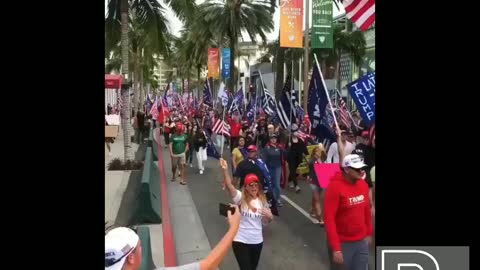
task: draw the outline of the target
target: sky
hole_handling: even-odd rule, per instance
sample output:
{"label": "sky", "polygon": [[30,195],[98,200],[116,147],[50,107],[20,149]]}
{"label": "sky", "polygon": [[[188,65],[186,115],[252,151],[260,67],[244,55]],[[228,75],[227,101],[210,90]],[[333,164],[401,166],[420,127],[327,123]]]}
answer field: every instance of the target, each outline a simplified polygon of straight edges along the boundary
{"label": "sky", "polygon": [[[182,22],[176,17],[170,7],[167,7],[165,14],[168,19],[170,23],[170,30],[175,36],[180,36],[180,31],[182,30],[183,26]],[[270,40],[277,40],[278,36],[280,24],[280,12],[278,6],[278,1],[277,3],[277,7],[273,18],[275,27],[273,32],[267,34],[267,38],[270,42]],[[339,4],[340,10],[337,9],[335,3],[333,6],[333,18],[341,14],[345,13],[343,6]],[[311,26],[311,20],[312,16],[311,12],[312,0],[309,0],[310,4],[310,16],[309,14],[310,22],[310,28]],[[249,35],[243,35],[244,41],[250,41]],[[201,4],[207,0],[196,0],[196,4]],[[105,10],[107,6],[108,0],[105,0]],[[303,31],[305,28],[305,23],[303,23]],[[304,0],[304,6],[306,1]],[[216,1],[222,1],[218,0]],[[163,0],[158,0],[161,1]]]}

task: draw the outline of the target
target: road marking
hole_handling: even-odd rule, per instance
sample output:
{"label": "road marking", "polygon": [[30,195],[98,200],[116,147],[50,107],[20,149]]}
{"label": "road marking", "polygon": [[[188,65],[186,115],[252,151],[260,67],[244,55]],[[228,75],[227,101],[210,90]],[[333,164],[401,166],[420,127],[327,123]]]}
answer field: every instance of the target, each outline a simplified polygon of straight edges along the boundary
{"label": "road marking", "polygon": [[291,200],[285,195],[281,195],[282,198],[290,204],[301,213],[311,221],[312,221],[313,224],[319,224],[319,222],[318,220],[313,218],[303,209]]}

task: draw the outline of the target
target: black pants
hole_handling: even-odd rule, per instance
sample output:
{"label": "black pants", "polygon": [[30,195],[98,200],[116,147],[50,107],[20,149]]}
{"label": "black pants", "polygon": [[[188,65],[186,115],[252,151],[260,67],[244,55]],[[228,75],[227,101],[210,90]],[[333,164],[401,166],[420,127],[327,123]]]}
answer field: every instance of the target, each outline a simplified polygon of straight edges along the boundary
{"label": "black pants", "polygon": [[164,132],[165,145],[166,143],[167,147],[170,143],[169,136],[170,134],[166,132]]}
{"label": "black pants", "polygon": [[234,254],[241,270],[254,270],[257,268],[263,244],[264,243],[256,244],[246,244],[239,242],[233,241],[232,246]]}
{"label": "black pants", "polygon": [[296,172],[298,166],[301,163],[296,160],[291,160],[289,161],[288,162],[289,170],[289,174],[288,181],[289,183],[293,181],[294,185],[296,186],[298,185],[297,178],[298,174]]}

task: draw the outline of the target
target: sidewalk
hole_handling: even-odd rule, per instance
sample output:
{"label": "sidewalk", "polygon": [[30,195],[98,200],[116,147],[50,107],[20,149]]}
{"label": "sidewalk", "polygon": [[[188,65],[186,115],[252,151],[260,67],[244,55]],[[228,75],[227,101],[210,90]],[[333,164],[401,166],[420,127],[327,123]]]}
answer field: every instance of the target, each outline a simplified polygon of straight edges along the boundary
{"label": "sidewalk", "polygon": [[[184,186],[179,184],[178,180],[175,182],[171,182],[172,177],[170,156],[167,149],[163,147],[164,144],[163,135],[160,139],[161,148],[159,155],[163,162],[164,171],[159,173],[164,173],[167,187],[168,201],[168,207],[170,210],[171,226],[173,231],[173,235],[167,236],[173,239],[175,246],[175,252],[177,260],[177,265],[182,265],[198,261],[206,257],[211,252],[211,247],[194,202],[193,201],[188,185]],[[158,140],[157,135],[153,139]]]}
{"label": "sidewalk", "polygon": [[[124,159],[124,149],[123,132],[121,129],[115,141],[111,146],[111,157],[105,144],[105,220],[109,225],[114,224],[118,226],[128,226],[135,225],[148,227],[150,235],[150,248],[153,262],[156,268],[164,266],[163,232],[162,228],[162,224],[147,225],[137,224],[130,224],[133,216],[136,210],[141,178],[143,171],[108,171],[108,165],[113,159],[117,158]],[[141,145],[132,142],[132,152],[135,160],[145,160],[145,152],[147,145],[146,141]],[[146,249],[144,252],[148,252]]]}
{"label": "sidewalk", "polygon": [[[120,130],[119,135],[111,146],[111,157],[105,144],[105,214],[105,221],[114,223],[116,221],[122,200],[125,192],[126,192],[128,184],[129,184],[130,174],[123,171],[108,171],[108,164],[114,159],[119,157],[122,161],[124,157],[123,134],[122,130]],[[138,149],[138,145],[132,142],[132,151],[135,153]]]}

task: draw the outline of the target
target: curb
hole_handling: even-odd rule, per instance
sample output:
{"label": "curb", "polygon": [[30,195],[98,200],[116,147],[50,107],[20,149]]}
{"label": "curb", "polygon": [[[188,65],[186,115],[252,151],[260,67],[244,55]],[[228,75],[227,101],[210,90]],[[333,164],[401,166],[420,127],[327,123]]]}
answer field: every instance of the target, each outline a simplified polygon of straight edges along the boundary
{"label": "curb", "polygon": [[[165,267],[170,267],[177,266],[176,250],[175,245],[172,227],[171,220],[170,208],[167,191],[167,185],[164,166],[163,159],[159,154],[158,156],[158,164],[160,180],[161,207],[162,219],[163,238],[164,252],[164,261]],[[155,130],[158,139],[157,144],[157,149],[160,154],[161,152],[161,146],[159,130],[157,127]]]}

